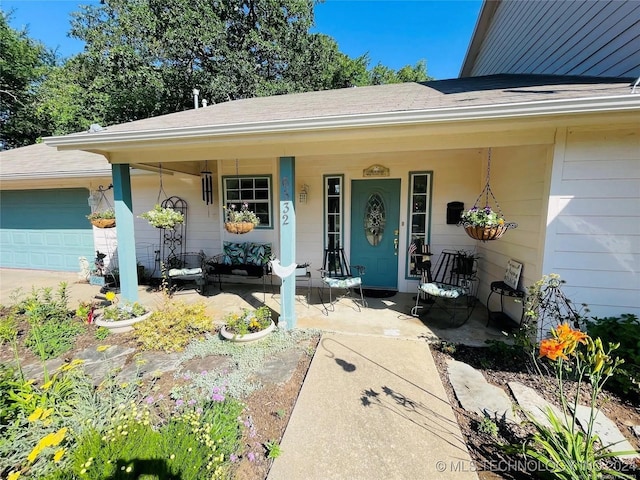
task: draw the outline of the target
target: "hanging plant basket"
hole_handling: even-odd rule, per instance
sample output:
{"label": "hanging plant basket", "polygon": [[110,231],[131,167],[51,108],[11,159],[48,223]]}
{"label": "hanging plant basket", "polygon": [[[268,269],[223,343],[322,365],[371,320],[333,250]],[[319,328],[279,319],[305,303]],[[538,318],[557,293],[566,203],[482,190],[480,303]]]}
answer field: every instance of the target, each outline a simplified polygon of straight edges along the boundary
{"label": "hanging plant basket", "polygon": [[471,238],[482,241],[495,240],[501,238],[506,232],[513,224],[502,224],[504,225],[492,226],[477,226],[469,225],[464,227],[466,232]]}
{"label": "hanging plant basket", "polygon": [[[462,212],[461,219],[458,225],[464,227],[466,232],[471,238],[485,242],[501,238],[508,229],[517,228],[517,223],[505,221],[504,216],[490,186],[491,148],[488,153],[487,178],[485,186],[476,200],[473,207],[466,211]],[[478,207],[479,201],[484,196],[485,202],[485,207]],[[495,210],[490,207],[490,197],[496,206]]]}
{"label": "hanging plant basket", "polygon": [[250,232],[254,228],[254,224],[251,222],[225,222],[225,228],[229,233],[238,234],[242,234]]}
{"label": "hanging plant basket", "polygon": [[116,226],[116,220],[114,219],[109,219],[101,218],[103,219],[97,218],[99,219],[91,219],[90,221],[92,225],[98,228],[102,228],[104,229],[108,228],[112,228]]}

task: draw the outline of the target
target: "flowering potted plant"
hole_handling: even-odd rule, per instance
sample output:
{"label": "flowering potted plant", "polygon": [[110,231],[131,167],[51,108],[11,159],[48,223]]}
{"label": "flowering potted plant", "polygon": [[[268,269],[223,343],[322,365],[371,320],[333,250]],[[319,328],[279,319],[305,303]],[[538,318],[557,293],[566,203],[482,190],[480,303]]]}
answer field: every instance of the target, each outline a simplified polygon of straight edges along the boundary
{"label": "flowering potted plant", "polygon": [[111,303],[98,314],[94,314],[94,323],[98,326],[105,327],[115,333],[120,333],[130,331],[133,329],[132,325],[147,318],[152,313],[145,307],[137,302],[126,302],[120,304],[114,292],[106,292],[105,299]]}
{"label": "flowering potted plant", "polygon": [[158,204],[156,204],[153,209],[138,216],[147,220],[149,224],[157,228],[168,229],[173,229],[176,225],[184,222],[184,215],[180,212],[171,208],[165,208]]}
{"label": "flowering potted plant", "polygon": [[108,209],[101,212],[93,212],[89,215],[86,216],[93,225],[99,228],[110,228],[115,227],[116,224],[115,213],[113,209]]}
{"label": "flowering potted plant", "polygon": [[246,342],[255,340],[265,337],[276,327],[271,318],[271,310],[266,306],[262,306],[255,310],[243,309],[240,314],[233,313],[225,316],[224,321],[225,323],[221,330],[221,334],[223,338],[236,342]]}
{"label": "flowering potted plant", "polygon": [[232,204],[228,207],[224,207],[225,213],[225,229],[229,232],[238,234],[247,233],[260,223],[260,220],[255,213],[248,208],[248,204],[244,203],[238,211],[235,204]]}
{"label": "flowering potted plant", "polygon": [[506,222],[501,212],[496,212],[488,205],[482,208],[474,206],[470,209],[463,212],[459,224],[463,226],[467,234],[471,237],[475,239],[484,241],[498,239],[510,228],[515,228],[518,224]]}

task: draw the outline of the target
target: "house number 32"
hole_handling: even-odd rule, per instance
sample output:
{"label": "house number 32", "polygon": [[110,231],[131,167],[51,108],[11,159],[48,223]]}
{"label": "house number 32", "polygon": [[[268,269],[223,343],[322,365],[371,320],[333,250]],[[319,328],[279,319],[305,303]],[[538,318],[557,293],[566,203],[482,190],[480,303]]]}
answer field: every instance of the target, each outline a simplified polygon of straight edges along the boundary
{"label": "house number 32", "polygon": [[285,177],[281,179],[282,185],[282,196],[283,200],[281,203],[281,226],[289,225],[289,213],[292,207],[290,199],[291,198],[290,191],[290,186],[289,177]]}
{"label": "house number 32", "polygon": [[291,201],[283,201],[282,204],[281,224],[284,225],[289,225],[289,214],[291,207]]}

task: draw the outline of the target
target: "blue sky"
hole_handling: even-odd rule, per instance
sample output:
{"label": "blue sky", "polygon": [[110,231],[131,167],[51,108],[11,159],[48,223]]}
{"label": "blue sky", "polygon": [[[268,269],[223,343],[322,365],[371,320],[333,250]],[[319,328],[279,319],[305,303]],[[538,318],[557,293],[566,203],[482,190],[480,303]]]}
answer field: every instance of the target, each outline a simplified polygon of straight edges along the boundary
{"label": "blue sky", "polygon": [[[327,0],[315,7],[316,23],[315,30],[331,36],[338,42],[340,50],[353,58],[368,53],[371,61],[370,68],[379,63],[394,69],[413,64],[422,59],[426,60],[428,74],[437,79],[454,78],[458,76],[483,0],[412,0]],[[70,12],[77,10],[80,4],[98,4],[99,0],[2,0],[0,4],[3,11],[15,10],[10,25],[18,29],[26,25],[30,37],[40,40],[49,47],[58,49],[59,54],[65,57],[82,50],[83,43],[68,37]]]}

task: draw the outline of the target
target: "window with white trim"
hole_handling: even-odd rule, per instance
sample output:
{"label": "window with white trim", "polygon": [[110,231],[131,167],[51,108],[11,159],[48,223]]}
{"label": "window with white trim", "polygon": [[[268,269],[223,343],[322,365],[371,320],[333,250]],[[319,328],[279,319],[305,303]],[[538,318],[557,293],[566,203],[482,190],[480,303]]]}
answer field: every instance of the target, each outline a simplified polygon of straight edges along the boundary
{"label": "window with white trim", "polygon": [[420,276],[420,267],[425,258],[426,247],[429,243],[430,220],[432,189],[432,172],[410,172],[409,177],[410,186],[409,191],[409,221],[407,267],[407,278],[415,278]]}
{"label": "window with white trim", "polygon": [[238,211],[246,203],[249,210],[253,211],[260,219],[260,223],[257,228],[264,227],[272,227],[271,176],[245,176],[223,177],[223,188],[224,204],[228,209],[233,204]]}
{"label": "window with white trim", "polygon": [[330,176],[328,175],[324,177],[324,188],[325,196],[324,200],[325,214],[325,235],[326,247],[331,249],[343,246],[343,240],[342,236],[343,226],[343,175]]}

